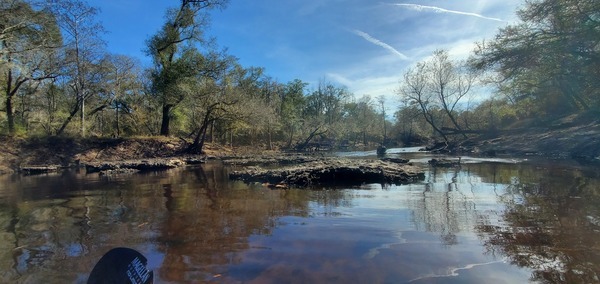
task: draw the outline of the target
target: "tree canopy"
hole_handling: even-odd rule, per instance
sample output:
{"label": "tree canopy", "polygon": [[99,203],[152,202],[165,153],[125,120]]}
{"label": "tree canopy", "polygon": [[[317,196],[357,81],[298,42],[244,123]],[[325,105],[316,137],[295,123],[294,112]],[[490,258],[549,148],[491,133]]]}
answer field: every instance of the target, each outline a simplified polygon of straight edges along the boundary
{"label": "tree canopy", "polygon": [[[47,1],[15,0],[0,2],[0,87],[3,98],[0,105],[0,133],[15,136],[56,135],[114,137],[141,135],[173,136],[190,141],[190,151],[201,152],[206,141],[231,145],[255,145],[269,149],[280,147],[299,150],[328,149],[334,146],[374,147],[381,143],[424,143],[430,139],[453,140],[508,127],[522,119],[558,116],[600,109],[600,2],[591,0],[528,0],[517,13],[520,21],[500,29],[494,38],[477,43],[477,48],[467,61],[456,60],[445,50],[435,50],[431,56],[404,69],[397,92],[398,109],[389,108],[390,97],[373,98],[367,94],[353,94],[344,86],[323,80],[311,85],[300,78],[280,83],[259,66],[242,66],[236,57],[206,36],[211,13],[228,5],[228,0],[174,0],[174,7],[165,11],[164,24],[147,39],[145,52],[153,64],[144,69],[137,58],[106,52],[102,25],[96,18],[100,11],[81,0]],[[481,87],[484,82],[496,87],[493,91]],[[395,121],[391,121],[390,113],[394,113]]]}
{"label": "tree canopy", "polygon": [[517,12],[521,22],[500,29],[495,38],[489,41],[480,42],[472,62],[475,68],[494,71],[496,76],[494,80],[498,83],[500,92],[514,102],[532,100],[539,113],[550,114],[558,114],[575,112],[600,107],[600,83],[598,79],[600,75],[600,2],[592,0],[527,0],[523,8]]}

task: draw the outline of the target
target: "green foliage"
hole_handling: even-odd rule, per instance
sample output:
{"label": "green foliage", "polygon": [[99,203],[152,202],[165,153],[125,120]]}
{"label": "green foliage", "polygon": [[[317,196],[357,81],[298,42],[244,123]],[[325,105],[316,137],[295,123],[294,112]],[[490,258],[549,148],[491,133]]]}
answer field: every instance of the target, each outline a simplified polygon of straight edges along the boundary
{"label": "green foliage", "polygon": [[554,115],[581,111],[600,104],[600,65],[600,2],[593,0],[532,0],[526,2],[525,7],[517,12],[522,22],[502,28],[491,42],[481,42],[472,63],[475,68],[495,71],[500,85],[499,91],[517,104],[527,98],[535,102],[539,115]]}
{"label": "green foliage", "polygon": [[[227,0],[184,0],[178,9],[168,10],[166,21],[161,30],[147,41],[147,54],[151,56],[154,62],[154,67],[152,75],[153,86],[152,90],[155,96],[159,96],[162,104],[162,118],[160,134],[166,136],[170,134],[170,123],[171,113],[185,98],[189,94],[184,87],[187,80],[198,75],[195,67],[199,66],[206,67],[202,71],[212,72],[207,68],[206,59],[193,45],[197,43],[205,43],[202,33],[207,26],[207,18],[206,11],[215,8],[220,8],[226,6]],[[203,72],[199,72],[201,76]]]}
{"label": "green foliage", "polygon": [[57,47],[61,45],[62,39],[56,20],[52,14],[38,6],[26,1],[1,1],[0,7],[0,88],[4,101],[4,108],[6,112],[6,123],[9,134],[15,134],[19,127],[27,129],[28,126],[23,124],[25,115],[23,111],[20,120],[16,112],[19,106],[16,100],[19,95],[23,100],[32,95],[38,87],[57,73],[56,67],[52,63]]}
{"label": "green foliage", "polygon": [[368,96],[364,96],[356,102],[352,102],[346,103],[344,107],[345,111],[344,120],[343,120],[345,127],[345,134],[343,137],[353,145],[361,145],[365,146],[372,144],[380,143],[383,139],[383,132],[381,120],[382,115],[376,111],[375,102]]}
{"label": "green foliage", "polygon": [[395,119],[396,119],[395,124],[392,130],[392,135],[397,141],[401,141],[405,146],[424,145],[427,140],[427,137],[430,137],[433,131],[431,127],[424,118],[419,107],[415,105],[408,105],[404,104],[400,108],[394,115]]}

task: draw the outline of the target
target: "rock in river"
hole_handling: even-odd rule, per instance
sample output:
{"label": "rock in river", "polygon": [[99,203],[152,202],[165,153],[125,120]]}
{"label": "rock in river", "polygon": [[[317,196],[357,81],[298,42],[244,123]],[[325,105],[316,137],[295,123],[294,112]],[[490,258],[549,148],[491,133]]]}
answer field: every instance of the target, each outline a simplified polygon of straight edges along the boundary
{"label": "rock in river", "polygon": [[334,158],[310,162],[294,166],[287,166],[276,169],[263,169],[259,167],[249,167],[244,170],[231,172],[229,178],[251,182],[257,182],[273,184],[282,184],[299,187],[307,187],[315,185],[358,185],[366,183],[376,183],[403,184],[415,182],[424,179],[424,175],[423,171],[414,166],[379,160],[339,159]]}
{"label": "rock in river", "polygon": [[130,170],[146,171],[147,170],[157,170],[175,168],[180,166],[185,165],[185,161],[175,158],[163,158],[165,159],[157,158],[159,159],[137,160],[119,161],[96,163],[90,163],[85,165],[86,167],[87,173],[102,172],[106,174],[110,173],[123,172],[125,169]]}

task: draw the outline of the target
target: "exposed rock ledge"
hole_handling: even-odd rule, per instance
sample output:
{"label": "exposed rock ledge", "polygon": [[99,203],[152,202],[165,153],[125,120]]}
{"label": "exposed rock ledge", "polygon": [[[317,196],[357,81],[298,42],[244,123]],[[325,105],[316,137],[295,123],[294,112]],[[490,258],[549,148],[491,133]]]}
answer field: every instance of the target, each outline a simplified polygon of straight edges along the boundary
{"label": "exposed rock ledge", "polygon": [[89,163],[85,165],[87,173],[93,173],[98,172],[101,174],[105,174],[128,173],[147,170],[157,170],[175,168],[190,163],[187,161],[176,158],[160,158],[158,159],[136,160],[93,163]]}
{"label": "exposed rock ledge", "polygon": [[376,160],[336,159],[324,159],[326,160],[314,161],[295,166],[288,166],[276,169],[263,169],[259,167],[249,167],[244,170],[231,172],[230,179],[242,180],[248,182],[257,182],[280,185],[276,187],[294,186],[299,187],[307,187],[315,185],[325,185],[329,184],[342,185],[357,185],[367,183],[376,183],[403,184],[415,182],[424,179],[424,172],[415,166],[386,161]]}

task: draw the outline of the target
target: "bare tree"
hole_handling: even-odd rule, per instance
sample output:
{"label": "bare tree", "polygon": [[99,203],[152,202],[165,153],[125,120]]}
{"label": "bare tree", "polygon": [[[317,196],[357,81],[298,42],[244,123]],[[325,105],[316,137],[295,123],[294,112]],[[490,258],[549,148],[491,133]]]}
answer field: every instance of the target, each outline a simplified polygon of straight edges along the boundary
{"label": "bare tree", "polygon": [[427,67],[426,73],[429,73],[430,79],[428,83],[428,91],[435,95],[439,104],[456,129],[466,138],[466,134],[462,133],[462,128],[456,118],[456,108],[459,103],[470,91],[476,78],[476,73],[465,67],[464,62],[457,62],[450,60],[447,50],[436,50],[433,55],[432,59],[426,63]]}
{"label": "bare tree", "polygon": [[114,110],[114,118],[112,126],[109,123],[109,128],[114,127],[112,135],[121,136],[122,120],[122,115],[131,112],[131,107],[129,104],[131,97],[141,93],[142,89],[141,73],[140,69],[139,62],[132,58],[124,55],[116,55],[108,54],[100,61],[100,67],[102,70],[102,75],[100,92],[98,96],[99,100],[96,107],[90,111],[87,115],[92,116],[103,112],[108,109]]}
{"label": "bare tree", "polygon": [[63,75],[67,78],[66,81],[75,99],[68,116],[57,132],[59,135],[63,133],[67,126],[78,113],[80,116],[80,132],[81,136],[85,136],[85,101],[94,94],[93,90],[94,86],[102,76],[98,64],[104,53],[104,42],[100,36],[104,29],[94,18],[98,12],[98,9],[90,6],[84,2],[77,0],[65,0],[61,1],[51,0],[50,3],[50,8],[56,16],[60,27],[63,33],[65,38]]}
{"label": "bare tree", "polygon": [[438,125],[435,118],[436,110],[435,98],[432,93],[427,91],[428,79],[426,72],[428,68],[424,62],[420,62],[414,67],[408,69],[405,73],[400,87],[397,92],[402,96],[410,102],[408,103],[418,105],[425,120],[433,129],[437,133],[447,142],[448,138]]}
{"label": "bare tree", "polygon": [[382,119],[383,133],[383,137],[382,144],[380,145],[385,145],[387,140],[387,136],[386,117],[385,98],[383,95],[377,97],[377,100],[380,106],[382,114]]}
{"label": "bare tree", "polygon": [[406,71],[400,86],[398,93],[411,104],[418,105],[426,121],[433,129],[437,133],[447,142],[448,138],[446,133],[437,116],[440,111],[444,113],[446,118],[450,120],[454,128],[453,132],[460,133],[466,138],[463,128],[459,123],[456,117],[457,113],[457,109],[462,101],[471,91],[477,77],[476,73],[467,68],[465,63],[461,61],[452,61],[449,57],[448,52],[444,50],[436,50],[430,60],[421,62]]}

